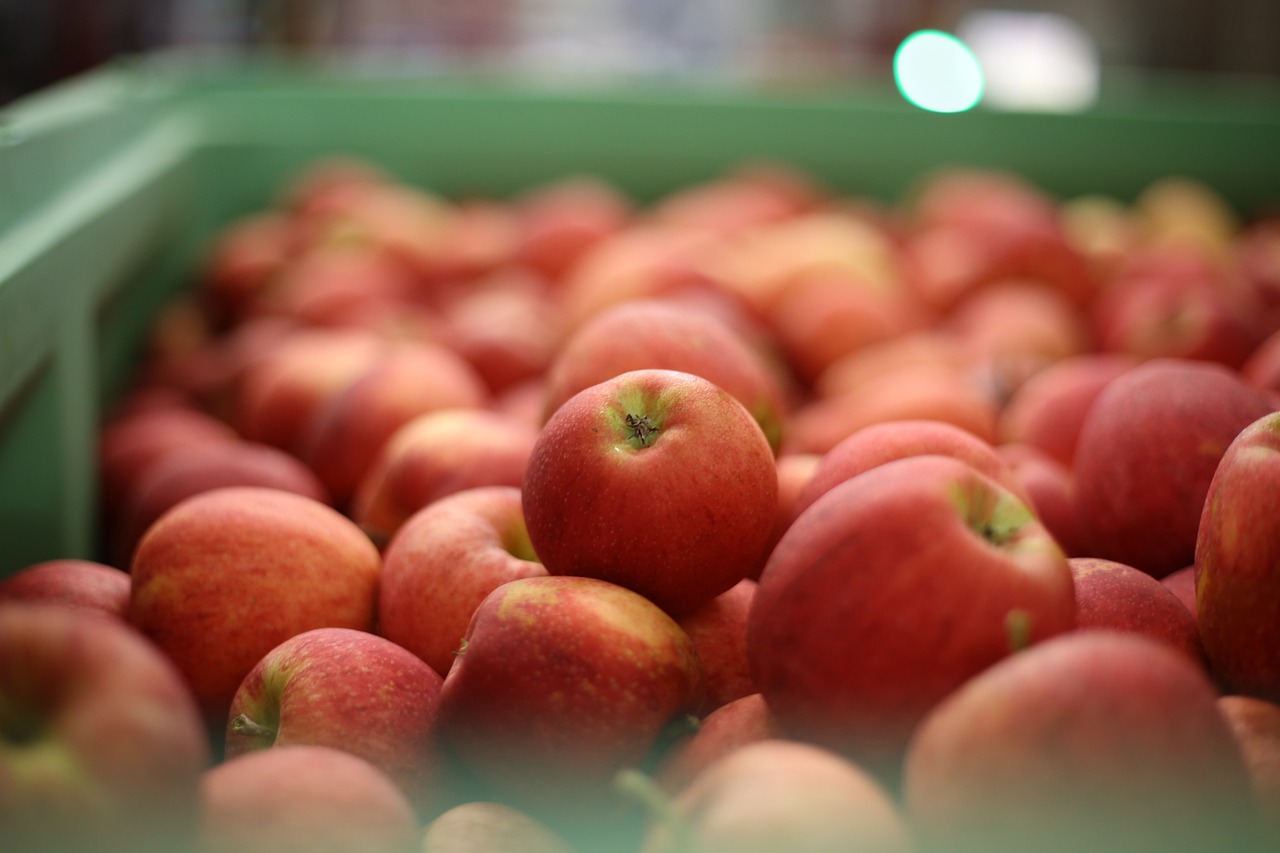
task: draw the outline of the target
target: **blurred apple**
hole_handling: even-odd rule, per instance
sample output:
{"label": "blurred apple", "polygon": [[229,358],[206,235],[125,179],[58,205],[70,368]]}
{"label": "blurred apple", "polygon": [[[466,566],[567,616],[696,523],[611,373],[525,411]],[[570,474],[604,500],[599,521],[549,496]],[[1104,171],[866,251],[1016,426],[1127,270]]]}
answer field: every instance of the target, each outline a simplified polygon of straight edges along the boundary
{"label": "blurred apple", "polygon": [[1018,443],[1007,443],[996,446],[996,451],[1008,468],[1021,494],[1025,494],[1031,509],[1069,557],[1085,556],[1087,550],[1087,539],[1082,530],[1075,493],[1074,475],[1070,468],[1033,445]]}
{"label": "blurred apple", "polygon": [[538,186],[513,202],[519,217],[517,257],[520,263],[555,284],[561,282],[594,246],[625,228],[630,222],[632,203],[615,186],[594,175],[571,175]]}
{"label": "blurred apple", "polygon": [[1205,666],[1205,659],[1195,620],[1173,592],[1149,575],[1130,566],[1098,558],[1079,557],[1069,559],[1076,592],[1076,619],[1078,629],[1107,629],[1138,634],[1168,645],[1184,654],[1198,665]]}
{"label": "blurred apple", "polygon": [[704,678],[704,699],[696,711],[697,716],[705,716],[728,702],[756,692],[747,660],[746,639],[748,617],[757,582],[748,577],[701,607],[676,620],[691,639],[699,658]]}
{"label": "blurred apple", "polygon": [[525,812],[508,805],[496,802],[469,801],[453,807],[433,819],[427,826],[418,853],[576,853],[566,840],[544,823]]}
{"label": "blurred apple", "polygon": [[69,558],[59,558],[28,565],[0,579],[0,602],[37,602],[95,609],[125,619],[130,595],[131,578],[128,573],[114,566],[88,560]]}
{"label": "blurred apple", "polygon": [[1194,618],[1197,617],[1196,590],[1196,584],[1195,577],[1197,567],[1193,564],[1174,571],[1160,579],[1161,583],[1172,592],[1184,605]]}
{"label": "blurred apple", "polygon": [[[791,453],[777,457],[776,464],[778,476],[778,501],[773,530],[767,550],[770,554],[798,513],[798,502],[807,485],[816,471],[823,457],[816,453]],[[762,564],[759,570],[748,576],[755,580],[758,580]]]}
{"label": "blurred apple", "polygon": [[1280,395],[1280,324],[1275,330],[1259,344],[1240,368],[1241,375],[1254,386]]}
{"label": "blurred apple", "polygon": [[1239,743],[1250,776],[1261,827],[1262,843],[1266,849],[1273,849],[1280,840],[1280,705],[1260,699],[1237,695],[1226,695],[1218,698],[1218,704]]}
{"label": "blurred apple", "polygon": [[733,700],[715,709],[703,718],[694,732],[678,740],[663,754],[655,772],[655,779],[666,792],[674,793],[682,789],[704,769],[716,760],[743,745],[761,740],[783,738],[785,734],[770,712],[761,694],[753,693]]}

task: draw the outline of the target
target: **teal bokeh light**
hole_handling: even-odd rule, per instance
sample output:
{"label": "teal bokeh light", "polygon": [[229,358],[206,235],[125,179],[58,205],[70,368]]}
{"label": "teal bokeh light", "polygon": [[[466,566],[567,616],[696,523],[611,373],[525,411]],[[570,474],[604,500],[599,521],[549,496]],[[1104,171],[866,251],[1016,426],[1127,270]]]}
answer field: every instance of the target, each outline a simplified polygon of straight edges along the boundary
{"label": "teal bokeh light", "polygon": [[894,59],[894,77],[900,92],[913,105],[933,112],[954,113],[971,109],[979,103],[983,95],[984,79],[980,64],[972,51],[955,36],[936,30],[920,30],[908,36],[897,49]]}

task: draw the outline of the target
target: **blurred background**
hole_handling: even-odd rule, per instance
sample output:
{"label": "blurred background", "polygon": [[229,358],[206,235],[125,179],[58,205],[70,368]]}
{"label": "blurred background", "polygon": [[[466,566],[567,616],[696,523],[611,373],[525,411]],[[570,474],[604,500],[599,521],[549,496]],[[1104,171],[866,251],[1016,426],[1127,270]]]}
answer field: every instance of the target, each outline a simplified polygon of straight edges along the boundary
{"label": "blurred background", "polygon": [[679,82],[696,78],[809,85],[842,84],[885,75],[903,38],[922,27],[957,33],[978,53],[989,78],[1008,68],[1004,89],[1025,89],[1039,78],[1072,90],[1075,104],[1086,103],[1099,73],[1179,73],[1280,79],[1280,3],[1275,0],[1026,0],[993,4],[992,0],[421,0],[0,0],[0,105],[126,54],[173,49],[232,56],[267,53],[327,61],[366,62],[415,74],[476,69],[585,79],[600,76],[655,76]]}

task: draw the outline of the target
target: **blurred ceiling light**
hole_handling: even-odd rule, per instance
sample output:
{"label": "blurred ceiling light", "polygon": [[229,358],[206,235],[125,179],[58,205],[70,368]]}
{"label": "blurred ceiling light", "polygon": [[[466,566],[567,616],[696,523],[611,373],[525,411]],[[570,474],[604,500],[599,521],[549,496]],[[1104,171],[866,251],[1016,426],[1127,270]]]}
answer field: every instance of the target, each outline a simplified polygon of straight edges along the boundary
{"label": "blurred ceiling light", "polygon": [[973,53],[961,40],[950,34],[935,30],[920,30],[910,35],[899,45],[894,58],[894,76],[902,96],[915,106],[931,111],[945,113],[963,112],[975,106],[983,97],[983,71]]}
{"label": "blurred ceiling light", "polygon": [[985,103],[993,107],[1029,111],[1070,112],[1086,109],[1097,100],[1101,67],[1095,42],[1080,25],[1068,17],[1053,13],[983,10],[968,14],[960,22],[957,32],[972,49],[982,67],[986,80]]}

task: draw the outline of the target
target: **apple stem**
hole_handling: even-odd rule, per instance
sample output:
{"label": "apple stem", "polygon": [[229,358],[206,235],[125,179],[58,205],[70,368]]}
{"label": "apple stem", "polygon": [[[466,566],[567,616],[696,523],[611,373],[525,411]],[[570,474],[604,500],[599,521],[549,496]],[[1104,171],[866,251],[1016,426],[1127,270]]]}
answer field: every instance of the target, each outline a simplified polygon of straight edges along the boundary
{"label": "apple stem", "polygon": [[628,413],[625,417],[625,422],[632,432],[629,441],[634,445],[642,448],[651,446],[654,442],[660,429],[645,415],[635,415]]}
{"label": "apple stem", "polygon": [[1008,612],[1005,619],[1005,625],[1011,653],[1016,653],[1025,649],[1031,644],[1031,615],[1024,610],[1020,609],[1013,609]]}
{"label": "apple stem", "polygon": [[273,743],[276,736],[276,730],[259,724],[242,713],[234,718],[231,725],[232,731],[238,734],[242,734],[254,738],[263,739]]}
{"label": "apple stem", "polygon": [[674,851],[687,851],[692,849],[691,840],[691,829],[688,822],[676,812],[670,796],[648,775],[636,769],[622,769],[615,777],[615,787],[619,792],[643,805],[654,823],[664,826],[670,832],[672,845],[668,848]]}

